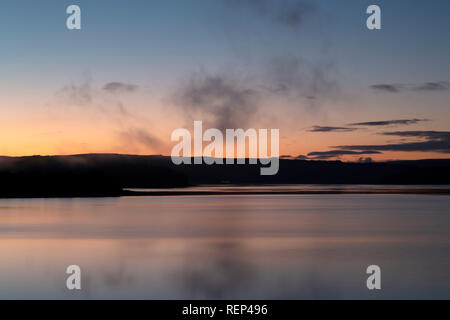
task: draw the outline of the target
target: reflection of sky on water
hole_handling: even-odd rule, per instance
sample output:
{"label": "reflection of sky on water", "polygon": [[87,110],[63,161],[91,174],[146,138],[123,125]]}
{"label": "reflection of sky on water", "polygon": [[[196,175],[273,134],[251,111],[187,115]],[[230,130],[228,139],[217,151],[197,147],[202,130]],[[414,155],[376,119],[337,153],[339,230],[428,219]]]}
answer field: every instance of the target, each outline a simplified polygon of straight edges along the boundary
{"label": "reflection of sky on water", "polygon": [[[0,298],[91,298],[185,299],[260,298],[450,298],[450,218],[448,214],[450,196],[399,196],[389,195],[367,196],[348,195],[282,196],[265,196],[152,197],[97,199],[42,199],[0,200]],[[82,267],[82,292],[70,292],[65,289],[65,267],[76,263]],[[365,267],[376,263],[382,267],[382,292],[369,292],[365,286]]]}

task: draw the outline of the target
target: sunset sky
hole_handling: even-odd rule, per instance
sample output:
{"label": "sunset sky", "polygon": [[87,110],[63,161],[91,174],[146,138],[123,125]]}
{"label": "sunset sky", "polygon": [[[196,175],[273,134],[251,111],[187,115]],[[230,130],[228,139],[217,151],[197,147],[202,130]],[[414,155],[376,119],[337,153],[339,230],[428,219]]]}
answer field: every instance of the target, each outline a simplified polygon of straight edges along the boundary
{"label": "sunset sky", "polygon": [[[205,127],[228,128],[280,128],[280,154],[309,159],[338,159],[349,161],[368,158],[376,160],[437,158],[450,158],[450,0],[398,0],[394,1],[332,0],[303,1],[297,0],[170,0],[166,1],[142,0],[1,0],[0,6],[0,155],[12,156],[93,153],[169,154],[174,144],[170,139],[172,131],[181,127],[191,129],[195,120],[203,120]],[[382,8],[382,30],[366,29],[366,7],[376,3]],[[66,7],[72,4],[80,5],[82,12],[82,30],[66,29]]]}

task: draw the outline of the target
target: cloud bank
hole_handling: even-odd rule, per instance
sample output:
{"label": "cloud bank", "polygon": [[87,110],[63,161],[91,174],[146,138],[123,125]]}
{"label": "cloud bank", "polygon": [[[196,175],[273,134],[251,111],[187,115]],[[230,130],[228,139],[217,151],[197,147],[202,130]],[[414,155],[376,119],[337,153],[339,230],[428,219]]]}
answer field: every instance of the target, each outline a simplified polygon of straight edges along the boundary
{"label": "cloud bank", "polygon": [[335,146],[334,148],[357,151],[366,151],[370,150],[382,152],[385,151],[420,152],[429,152],[450,153],[450,132],[446,131],[398,131],[394,132],[386,132],[382,135],[394,136],[406,138],[414,138],[423,140],[421,141],[412,141],[393,144],[371,145],[351,145]]}

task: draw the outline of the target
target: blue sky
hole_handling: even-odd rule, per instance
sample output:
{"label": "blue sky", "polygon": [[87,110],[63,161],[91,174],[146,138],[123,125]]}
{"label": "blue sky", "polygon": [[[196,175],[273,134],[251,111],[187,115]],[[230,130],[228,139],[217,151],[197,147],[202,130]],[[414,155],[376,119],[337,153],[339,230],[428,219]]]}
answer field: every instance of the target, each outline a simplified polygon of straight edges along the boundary
{"label": "blue sky", "polygon": [[[402,84],[413,87],[429,82],[450,82],[449,1],[399,0],[395,1],[319,0],[312,2],[296,0],[275,1],[269,0],[242,0],[179,0],[163,1],[141,0],[41,0],[2,0],[0,4],[0,92],[8,102],[0,100],[8,115],[21,118],[22,114],[18,110],[43,113],[43,106],[57,104],[52,97],[70,83],[82,82],[87,77],[95,88],[112,81],[137,84],[142,90],[133,97],[121,98],[121,102],[140,112],[160,114],[161,104],[172,103],[171,95],[192,73],[199,72],[215,75],[225,72],[244,80],[253,88],[267,87],[272,84],[270,64],[281,59],[306,63],[306,80],[302,81],[303,74],[290,76],[302,86],[306,82],[317,81],[309,73],[324,73],[339,84],[339,97],[330,97],[329,86],[317,91],[315,84],[307,83],[307,89],[300,91],[303,96],[324,94],[322,113],[302,108],[303,115],[299,127],[304,128],[314,124],[338,125],[347,117],[350,122],[363,121],[366,114],[370,121],[375,117],[384,119],[416,117],[438,119],[433,128],[448,129],[448,92],[424,92],[418,95],[409,90],[397,95],[375,94],[371,86],[377,84]],[[82,12],[82,31],[70,31],[65,28],[66,8],[72,4],[80,5]],[[370,31],[365,27],[366,7],[376,3],[382,8],[382,30]],[[279,20],[279,14],[298,7],[300,3],[308,8],[301,20],[290,25]],[[282,101],[274,96],[266,99],[289,114],[292,110],[292,100]],[[292,130],[293,124],[276,121],[276,125]],[[284,82],[293,80],[282,76]]]}
{"label": "blue sky", "polygon": [[[0,38],[2,42],[1,57],[3,73],[13,79],[23,73],[31,76],[40,69],[36,64],[46,68],[52,73],[76,71],[82,68],[88,69],[103,68],[111,73],[127,71],[138,74],[145,71],[153,71],[164,77],[167,72],[234,62],[235,56],[234,47],[247,47],[250,39],[252,55],[268,49],[262,39],[278,40],[270,50],[294,49],[308,56],[316,55],[321,41],[330,41],[342,70],[350,70],[357,78],[361,72],[370,72],[381,81],[410,81],[412,76],[420,81],[425,77],[448,77],[450,44],[448,40],[450,2],[437,0],[432,2],[404,0],[392,1],[320,0],[314,2],[321,10],[321,19],[330,18],[330,22],[314,23],[285,33],[281,37],[283,26],[277,26],[264,20],[258,22],[258,17],[250,12],[225,5],[223,0],[168,1],[134,0],[130,1],[118,0],[74,1],[48,0],[41,1],[3,0],[0,6]],[[79,4],[82,10],[83,28],[80,32],[72,32],[65,29],[65,8],[71,4]],[[383,27],[382,31],[370,32],[365,27],[365,7],[375,3],[381,5]],[[266,37],[257,38],[264,32]]]}

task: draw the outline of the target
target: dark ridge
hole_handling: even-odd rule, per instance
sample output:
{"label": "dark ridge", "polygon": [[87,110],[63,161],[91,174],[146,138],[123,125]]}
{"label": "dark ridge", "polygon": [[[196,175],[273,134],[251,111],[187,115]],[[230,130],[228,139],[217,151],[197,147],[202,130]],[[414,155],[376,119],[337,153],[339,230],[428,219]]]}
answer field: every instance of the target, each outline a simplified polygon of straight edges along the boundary
{"label": "dark ridge", "polygon": [[391,184],[395,185],[432,184],[450,184],[450,160],[425,160],[358,163],[335,161],[313,161],[280,159],[279,171],[277,175],[271,176],[260,176],[260,165],[182,165],[175,169],[187,175],[190,184],[196,185],[201,184],[220,184],[224,183],[237,184],[362,184]]}
{"label": "dark ridge", "polygon": [[7,157],[0,157],[0,197],[8,198],[15,197],[86,197],[109,196],[120,196],[124,187],[141,188],[159,188],[182,187],[187,185],[187,180],[185,176],[175,172],[169,167],[167,158],[163,159],[157,156],[134,156],[106,154],[86,154],[88,155],[57,156]]}
{"label": "dark ridge", "polygon": [[276,176],[260,176],[260,165],[185,165],[175,166],[169,157],[161,156],[145,156],[110,154],[86,154],[84,155],[57,156],[0,157],[0,197],[8,198],[15,197],[77,197],[118,196],[126,194],[123,188],[176,188],[204,184],[246,184],[250,185],[275,184],[376,184],[406,185],[419,184],[450,184],[450,159],[356,163],[333,161],[280,160],[279,171]]}

